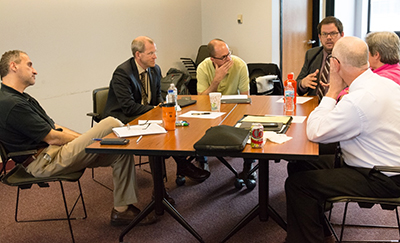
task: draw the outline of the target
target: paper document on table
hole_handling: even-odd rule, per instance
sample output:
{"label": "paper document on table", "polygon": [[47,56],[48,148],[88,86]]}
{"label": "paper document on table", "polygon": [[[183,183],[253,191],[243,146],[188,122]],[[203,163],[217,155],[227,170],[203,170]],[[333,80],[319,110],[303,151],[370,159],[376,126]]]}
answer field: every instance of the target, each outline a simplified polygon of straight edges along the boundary
{"label": "paper document on table", "polygon": [[202,111],[189,111],[189,112],[179,115],[179,117],[192,118],[197,118],[210,119],[214,119],[223,115],[226,112],[220,112]]}
{"label": "paper document on table", "polygon": [[292,123],[303,123],[307,117],[305,116],[292,116],[293,118]]}
{"label": "paper document on table", "polygon": [[241,121],[241,122],[245,122],[262,123],[281,123],[286,124],[292,120],[292,117],[290,116],[255,116],[247,115],[249,116],[245,116]]}
{"label": "paper document on table", "polygon": [[[275,132],[269,131],[264,131],[263,135],[263,139],[265,143],[267,141],[265,140],[270,140],[272,142],[276,143],[281,144],[292,139],[292,137],[290,137],[284,134],[279,134]],[[250,139],[246,142],[249,144],[251,144],[251,138],[248,138]]]}
{"label": "paper document on table", "polygon": [[149,123],[145,125],[135,125],[129,126],[117,127],[112,129],[115,134],[119,137],[128,137],[144,135],[157,134],[166,133],[165,129],[159,125],[155,123]]}
{"label": "paper document on table", "polygon": [[[312,99],[313,99],[313,97],[309,97],[297,96],[296,99],[296,104],[303,104]],[[284,103],[284,99],[282,98],[281,98],[275,102],[279,103]]]}

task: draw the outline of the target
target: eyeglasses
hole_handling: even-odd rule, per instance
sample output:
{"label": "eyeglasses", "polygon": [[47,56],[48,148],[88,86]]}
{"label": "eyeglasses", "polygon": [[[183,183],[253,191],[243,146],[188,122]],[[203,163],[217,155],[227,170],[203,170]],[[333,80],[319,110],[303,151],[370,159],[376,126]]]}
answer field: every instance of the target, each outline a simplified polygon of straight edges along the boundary
{"label": "eyeglasses", "polygon": [[143,53],[148,56],[151,56],[156,55],[156,52],[147,52],[149,53],[140,52]]}
{"label": "eyeglasses", "polygon": [[330,55],[326,58],[328,59],[332,58],[335,59],[340,65],[340,62],[338,58],[331,55]]}
{"label": "eyeglasses", "polygon": [[228,54],[221,57],[220,58],[214,57],[212,58],[217,59],[223,61],[224,60],[230,56],[231,56],[231,51],[229,51]]}
{"label": "eyeglasses", "polygon": [[340,32],[332,32],[328,33],[322,32],[321,35],[323,38],[328,38],[326,37],[331,36],[333,38],[337,37],[339,33]]}

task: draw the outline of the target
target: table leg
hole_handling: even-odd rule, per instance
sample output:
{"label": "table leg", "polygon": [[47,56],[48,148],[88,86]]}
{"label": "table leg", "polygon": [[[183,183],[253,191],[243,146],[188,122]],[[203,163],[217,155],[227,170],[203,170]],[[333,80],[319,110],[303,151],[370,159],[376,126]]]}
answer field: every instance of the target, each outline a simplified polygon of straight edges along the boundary
{"label": "table leg", "polygon": [[177,221],[195,237],[200,242],[204,242],[200,235],[191,227],[179,213],[167,200],[164,196],[164,184],[163,180],[162,169],[163,157],[159,156],[149,156],[149,161],[153,172],[154,192],[154,198],[142,212],[124,229],[119,238],[119,242],[123,243],[123,239],[126,234],[143,219],[150,213],[154,210],[157,215],[163,215],[165,209],[176,221]]}
{"label": "table leg", "polygon": [[281,217],[269,204],[269,160],[259,160],[259,202],[240,222],[234,226],[234,227],[225,237],[221,242],[225,242],[236,233],[246,225],[258,215],[261,222],[262,221],[267,221],[269,216],[279,225],[286,231],[287,225],[285,221]]}

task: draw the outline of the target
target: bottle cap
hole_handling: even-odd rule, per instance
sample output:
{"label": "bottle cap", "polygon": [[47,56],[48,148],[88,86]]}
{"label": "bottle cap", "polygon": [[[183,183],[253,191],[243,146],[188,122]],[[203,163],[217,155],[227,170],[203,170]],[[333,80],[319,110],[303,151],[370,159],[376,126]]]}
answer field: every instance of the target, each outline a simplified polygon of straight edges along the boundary
{"label": "bottle cap", "polygon": [[293,72],[288,74],[288,79],[291,80],[294,78],[294,73]]}

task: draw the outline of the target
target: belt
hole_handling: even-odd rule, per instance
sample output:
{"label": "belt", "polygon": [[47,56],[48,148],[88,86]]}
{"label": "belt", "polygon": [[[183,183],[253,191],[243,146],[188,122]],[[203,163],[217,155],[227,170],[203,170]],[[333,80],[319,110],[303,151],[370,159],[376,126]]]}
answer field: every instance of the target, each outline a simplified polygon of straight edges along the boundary
{"label": "belt", "polygon": [[45,147],[37,149],[37,153],[29,156],[22,164],[24,168],[27,168],[33,161],[37,159],[38,155],[46,148],[48,147]]}

